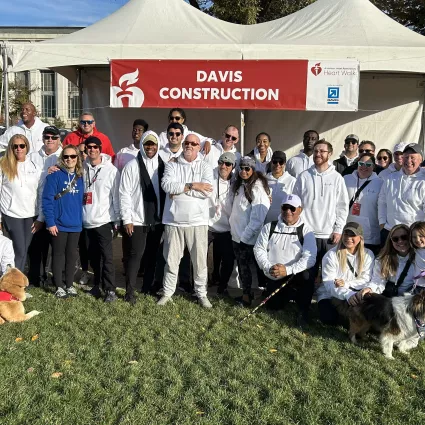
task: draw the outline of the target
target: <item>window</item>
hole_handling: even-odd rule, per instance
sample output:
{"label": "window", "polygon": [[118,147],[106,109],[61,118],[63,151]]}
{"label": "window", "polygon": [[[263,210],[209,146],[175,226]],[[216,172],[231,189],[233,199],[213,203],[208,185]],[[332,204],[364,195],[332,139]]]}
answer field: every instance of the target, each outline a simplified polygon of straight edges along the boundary
{"label": "window", "polygon": [[50,71],[41,71],[41,107],[42,111],[41,115],[45,118],[55,118],[57,114],[56,105],[56,82],[55,73]]}
{"label": "window", "polygon": [[30,85],[30,81],[29,80],[30,76],[29,71],[26,71],[22,72],[17,72],[15,75],[15,83],[18,89],[30,90],[29,89]]}
{"label": "window", "polygon": [[68,81],[68,118],[71,119],[78,119],[80,114],[79,105],[79,92],[78,88],[75,84],[70,81]]}

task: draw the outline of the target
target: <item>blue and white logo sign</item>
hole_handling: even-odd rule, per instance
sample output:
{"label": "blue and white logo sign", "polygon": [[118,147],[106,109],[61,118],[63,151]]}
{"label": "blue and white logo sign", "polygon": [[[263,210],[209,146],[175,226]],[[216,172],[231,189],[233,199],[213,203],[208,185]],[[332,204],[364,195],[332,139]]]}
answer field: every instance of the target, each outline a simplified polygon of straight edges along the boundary
{"label": "blue and white logo sign", "polygon": [[337,105],[339,104],[340,92],[340,88],[338,87],[328,87],[328,93],[327,100],[327,104],[332,105]]}

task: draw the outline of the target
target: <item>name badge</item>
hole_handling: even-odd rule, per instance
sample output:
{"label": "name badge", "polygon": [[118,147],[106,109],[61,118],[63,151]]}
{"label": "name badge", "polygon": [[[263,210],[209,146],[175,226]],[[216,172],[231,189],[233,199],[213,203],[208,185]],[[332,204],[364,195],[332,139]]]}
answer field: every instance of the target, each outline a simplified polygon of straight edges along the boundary
{"label": "name badge", "polygon": [[92,192],[85,192],[83,196],[83,205],[91,205],[93,201]]}
{"label": "name badge", "polygon": [[351,214],[356,216],[360,216],[361,206],[361,204],[359,203],[354,203],[352,207],[352,211]]}

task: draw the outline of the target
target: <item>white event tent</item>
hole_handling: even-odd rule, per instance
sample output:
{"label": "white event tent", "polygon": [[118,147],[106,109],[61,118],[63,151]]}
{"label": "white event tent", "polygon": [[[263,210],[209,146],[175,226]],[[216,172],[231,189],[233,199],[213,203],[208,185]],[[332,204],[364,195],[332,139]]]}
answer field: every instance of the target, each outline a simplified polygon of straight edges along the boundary
{"label": "white event tent", "polygon": [[[109,109],[109,59],[217,59],[230,60],[297,59],[324,60],[359,59],[361,72],[359,112],[271,111],[257,110],[245,111],[245,132],[247,149],[253,148],[255,135],[261,131],[271,133],[273,149],[284,149],[290,156],[298,151],[304,130],[313,128],[341,149],[346,134],[355,133],[362,139],[372,140],[380,147],[391,147],[399,141],[423,142],[425,83],[425,38],[392,20],[367,0],[320,0],[293,14],[271,22],[247,26],[233,24],[218,20],[197,10],[181,0],[132,0],[111,15],[86,28],[74,33],[35,44],[9,44],[9,55],[14,71],[42,68],[50,68],[76,82],[77,69],[81,70],[85,109],[93,109],[99,129],[109,135],[116,148],[130,144],[131,122],[136,118],[145,118],[154,130],[161,131],[167,126],[167,111],[155,109]],[[233,110],[188,110],[188,127],[217,139],[225,125],[240,122],[240,112]]]}

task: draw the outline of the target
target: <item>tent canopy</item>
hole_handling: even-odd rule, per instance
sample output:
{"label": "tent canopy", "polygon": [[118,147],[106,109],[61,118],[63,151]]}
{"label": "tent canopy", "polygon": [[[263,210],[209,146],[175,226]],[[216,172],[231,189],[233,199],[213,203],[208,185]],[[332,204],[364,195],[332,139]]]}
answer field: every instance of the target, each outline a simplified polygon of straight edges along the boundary
{"label": "tent canopy", "polygon": [[69,68],[102,65],[107,65],[110,59],[330,59],[356,58],[360,61],[362,71],[411,72],[425,72],[425,38],[394,21],[366,0],[320,0],[293,14],[271,22],[247,26],[228,23],[209,16],[190,6],[182,0],[130,0],[127,4],[109,16],[86,28],[71,34],[36,44],[11,44],[9,55],[12,61],[14,71],[45,68],[52,68],[69,77]]}

